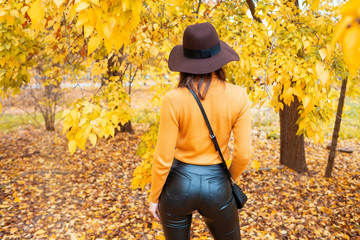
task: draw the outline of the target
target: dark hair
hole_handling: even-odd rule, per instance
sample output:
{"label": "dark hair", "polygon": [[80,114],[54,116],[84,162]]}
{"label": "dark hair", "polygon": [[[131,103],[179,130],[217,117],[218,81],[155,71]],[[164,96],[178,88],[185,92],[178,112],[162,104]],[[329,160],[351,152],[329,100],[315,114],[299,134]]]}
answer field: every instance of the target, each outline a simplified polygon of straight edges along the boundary
{"label": "dark hair", "polygon": [[[179,87],[185,87],[189,88],[198,93],[199,99],[204,100],[210,86],[212,73],[200,74],[194,74],[182,72],[180,72],[180,80],[178,86]],[[224,71],[223,68],[221,68],[217,70],[216,69],[215,73],[217,76],[223,83],[226,82],[226,76]],[[198,77],[199,79],[197,89],[195,89],[195,85],[194,82],[195,82]],[[200,91],[204,83],[205,81],[205,87],[201,93]]]}

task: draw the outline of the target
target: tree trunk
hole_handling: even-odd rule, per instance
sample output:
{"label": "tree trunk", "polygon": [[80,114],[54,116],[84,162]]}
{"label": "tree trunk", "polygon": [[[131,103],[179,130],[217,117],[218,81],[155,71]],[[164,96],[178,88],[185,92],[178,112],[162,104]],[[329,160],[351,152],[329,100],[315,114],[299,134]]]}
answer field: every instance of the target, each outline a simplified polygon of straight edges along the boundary
{"label": "tree trunk", "polygon": [[329,156],[328,157],[328,163],[326,168],[325,177],[329,178],[331,177],[336,153],[337,143],[339,135],[342,113],[345,99],[347,80],[345,77],[342,81],[340,96],[337,110],[335,124],[333,132],[332,139]]}
{"label": "tree trunk", "polygon": [[[297,136],[296,133],[298,129],[298,125],[296,123],[299,117],[297,110],[300,105],[298,98],[294,96],[295,100],[293,101],[289,107],[284,104],[284,109],[279,111],[280,119],[280,163],[300,173],[307,172],[307,167],[305,159],[304,140],[304,135]],[[248,6],[250,10],[252,16],[255,21],[262,23],[261,19],[255,15],[255,7],[254,0],[246,0]],[[299,7],[299,3],[298,0],[289,0],[289,2],[294,2],[295,6]],[[303,57],[302,52],[300,57]]]}
{"label": "tree trunk", "polygon": [[132,127],[131,121],[129,121],[123,125],[119,124],[120,126],[120,132],[127,132],[132,134],[133,132],[134,134],[134,131]]}
{"label": "tree trunk", "polygon": [[298,129],[298,125],[296,123],[299,117],[298,111],[297,110],[300,105],[297,97],[295,96],[293,101],[290,106],[284,105],[284,109],[279,111],[280,119],[280,163],[300,173],[307,172],[307,167],[305,159],[304,140],[304,135],[297,136],[296,133]]}
{"label": "tree trunk", "polygon": [[[117,55],[113,55],[112,57],[108,59],[108,67],[107,74],[109,81],[111,77],[115,76],[119,76],[121,78],[118,80],[118,84],[123,84],[123,77],[125,74],[126,69],[124,72],[119,72],[119,71],[114,69],[114,65],[116,61],[120,61],[119,62],[120,65],[125,59],[125,57],[120,57],[120,59]],[[132,127],[131,120],[123,125],[121,123],[117,124],[120,126],[120,132],[123,132],[134,133],[134,131]],[[123,51],[123,47],[119,50],[121,54]],[[115,134],[117,134],[119,130],[115,130]]]}
{"label": "tree trunk", "polygon": [[40,110],[41,113],[44,119],[45,125],[45,127],[47,131],[54,131],[55,129],[55,118],[59,95],[61,94],[60,91],[60,82],[57,82],[57,84],[49,84],[45,86],[43,91],[44,91],[41,101],[34,99],[36,101],[35,103]]}

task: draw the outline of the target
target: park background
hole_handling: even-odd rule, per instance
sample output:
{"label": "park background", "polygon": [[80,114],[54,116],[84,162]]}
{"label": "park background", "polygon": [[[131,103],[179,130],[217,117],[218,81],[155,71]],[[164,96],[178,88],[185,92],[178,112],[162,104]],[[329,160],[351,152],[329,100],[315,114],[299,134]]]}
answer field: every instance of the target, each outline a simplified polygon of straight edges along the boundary
{"label": "park background", "polygon": [[[153,219],[148,211],[148,198],[152,156],[156,140],[162,95],[175,87],[180,76],[167,70],[167,57],[172,47],[182,42],[182,34],[187,25],[207,21],[215,25],[221,39],[230,44],[240,55],[240,61],[226,66],[227,80],[246,88],[252,102],[252,160],[238,182],[250,199],[239,214],[243,239],[360,239],[360,172],[359,143],[360,127],[359,80],[360,2],[356,0],[344,4],[334,1],[180,1],[80,0],[74,1],[54,0],[8,1],[0,0],[0,81],[1,91],[0,140],[0,238],[5,239],[164,239],[160,224]],[[193,239],[212,239],[200,216],[195,214],[192,229]]]}

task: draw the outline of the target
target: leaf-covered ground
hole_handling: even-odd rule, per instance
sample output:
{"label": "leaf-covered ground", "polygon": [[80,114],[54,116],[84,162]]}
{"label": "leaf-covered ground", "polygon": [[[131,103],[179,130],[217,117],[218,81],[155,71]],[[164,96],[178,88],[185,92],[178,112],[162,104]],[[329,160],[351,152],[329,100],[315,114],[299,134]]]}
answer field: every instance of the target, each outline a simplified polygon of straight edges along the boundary
{"label": "leaf-covered ground", "polygon": [[[100,141],[95,148],[89,145],[86,152],[79,150],[72,156],[68,153],[66,140],[62,134],[55,132],[50,133],[36,128],[22,128],[16,132],[0,133],[0,239],[163,239],[161,226],[152,219],[147,209],[147,189],[131,189],[132,172],[140,160],[135,154],[139,138],[145,129],[140,125],[135,125],[136,131],[133,135],[121,133],[113,139]],[[340,145],[354,148],[355,152],[351,154],[338,153],[332,179],[323,178],[328,152],[323,146],[306,143],[306,152],[309,174],[300,174],[288,169],[254,172],[250,171],[243,174],[240,184],[248,195],[249,201],[240,213],[242,235],[243,239],[360,239],[360,152],[359,141],[340,141]],[[276,166],[278,162],[279,141],[267,139],[256,133],[253,139],[254,152],[252,157],[259,161],[262,167]],[[212,239],[198,214],[194,216],[192,228],[193,239]]]}

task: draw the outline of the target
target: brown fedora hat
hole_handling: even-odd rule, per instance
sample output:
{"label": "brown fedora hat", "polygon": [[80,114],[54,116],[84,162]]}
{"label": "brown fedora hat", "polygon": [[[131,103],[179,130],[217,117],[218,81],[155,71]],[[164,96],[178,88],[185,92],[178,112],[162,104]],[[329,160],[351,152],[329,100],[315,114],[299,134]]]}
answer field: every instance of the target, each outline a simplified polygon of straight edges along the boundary
{"label": "brown fedora hat", "polygon": [[204,23],[190,25],[185,29],[183,37],[183,45],[176,45],[170,53],[168,61],[168,66],[171,71],[183,72],[195,74],[203,74],[212,72],[217,70],[226,64],[231,61],[238,61],[240,56],[227,44],[220,40],[214,26],[206,22]]}

